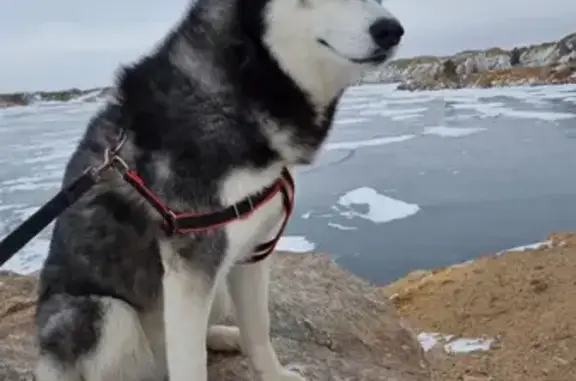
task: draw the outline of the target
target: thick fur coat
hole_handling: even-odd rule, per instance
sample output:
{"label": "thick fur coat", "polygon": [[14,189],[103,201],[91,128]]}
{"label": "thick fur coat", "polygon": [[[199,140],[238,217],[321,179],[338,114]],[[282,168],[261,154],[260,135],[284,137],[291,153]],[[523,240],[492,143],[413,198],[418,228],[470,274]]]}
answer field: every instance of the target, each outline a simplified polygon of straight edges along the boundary
{"label": "thick fur coat", "polygon": [[[64,185],[90,165],[101,165],[105,149],[113,145],[122,130],[128,137],[119,154],[146,182],[151,190],[173,209],[182,212],[210,213],[238,202],[272,184],[283,168],[312,163],[329,133],[338,100],[345,88],[366,72],[392,57],[403,33],[400,23],[374,0],[197,0],[155,50],[119,72],[114,96],[91,121],[65,169]],[[151,381],[169,379],[173,381],[207,381],[206,347],[222,350],[242,350],[259,381],[302,381],[302,376],[281,366],[269,338],[268,295],[268,260],[249,265],[237,265],[260,243],[274,236],[283,217],[282,201],[279,195],[246,218],[217,229],[183,235],[167,236],[162,229],[160,216],[113,171],[56,220],[49,255],[42,270],[36,321],[40,356],[36,373],[37,381]],[[231,305],[238,327],[212,324]],[[232,304],[226,294],[229,287]]]}

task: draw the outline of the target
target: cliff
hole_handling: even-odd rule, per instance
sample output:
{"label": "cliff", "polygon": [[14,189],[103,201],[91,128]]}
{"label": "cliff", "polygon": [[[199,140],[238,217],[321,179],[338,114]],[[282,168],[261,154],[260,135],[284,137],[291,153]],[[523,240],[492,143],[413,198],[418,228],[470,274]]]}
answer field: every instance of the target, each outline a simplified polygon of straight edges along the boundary
{"label": "cliff", "polygon": [[451,56],[442,57],[426,56],[395,60],[386,65],[382,70],[373,72],[363,78],[363,83],[387,83],[400,82],[399,90],[426,90],[446,88],[477,87],[486,87],[529,84],[549,84],[576,83],[576,32],[554,42],[550,42],[527,46],[516,47],[510,51],[495,47],[490,49],[478,51],[464,51]]}
{"label": "cliff", "polygon": [[[343,270],[325,255],[277,253],[274,257],[270,295],[270,305],[274,344],[283,363],[292,365],[302,372],[308,381],[358,380],[367,381],[430,381],[428,366],[421,347],[413,334],[400,320],[391,302],[375,287]],[[30,381],[35,354],[32,319],[33,315],[37,282],[35,276],[20,276],[0,273],[0,381]],[[209,360],[209,379],[221,381],[241,381],[251,379],[244,355],[211,353]]]}

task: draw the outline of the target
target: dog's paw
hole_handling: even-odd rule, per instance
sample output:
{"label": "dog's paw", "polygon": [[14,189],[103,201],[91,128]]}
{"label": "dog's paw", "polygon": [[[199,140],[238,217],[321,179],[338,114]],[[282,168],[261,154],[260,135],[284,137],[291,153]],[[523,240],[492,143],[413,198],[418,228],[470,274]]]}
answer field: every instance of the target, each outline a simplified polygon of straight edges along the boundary
{"label": "dog's paw", "polygon": [[213,325],[208,328],[207,337],[207,346],[209,350],[223,352],[241,352],[241,341],[239,328],[234,326],[218,325]]}
{"label": "dog's paw", "polygon": [[261,381],[308,381],[301,375],[295,371],[283,368],[278,373],[272,374],[262,374]]}

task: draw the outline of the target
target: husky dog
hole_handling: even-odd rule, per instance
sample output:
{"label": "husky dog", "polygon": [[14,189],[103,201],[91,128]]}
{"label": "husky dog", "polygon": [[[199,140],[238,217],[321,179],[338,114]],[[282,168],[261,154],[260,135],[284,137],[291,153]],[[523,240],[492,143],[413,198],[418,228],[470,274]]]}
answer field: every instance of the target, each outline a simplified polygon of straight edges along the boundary
{"label": "husky dog", "polygon": [[[102,164],[106,147],[112,147],[122,130],[127,138],[118,155],[143,178],[151,191],[173,210],[195,213],[211,213],[235,204],[275,183],[284,168],[312,162],[329,132],[337,103],[346,87],[393,56],[404,32],[402,25],[375,0],[196,0],[175,28],[147,55],[118,73],[114,98],[92,119],[67,166],[63,182],[68,183],[89,166]],[[246,217],[214,229],[186,234],[166,235],[159,213],[113,170],[56,221],[47,260],[42,268],[36,319],[40,355],[36,369],[36,381],[207,381],[207,349],[240,350],[248,359],[256,379],[263,381],[301,381],[303,376],[282,366],[270,342],[268,300],[269,260],[239,265],[259,244],[275,236],[284,217],[281,193]],[[229,303],[237,326],[214,325]]]}

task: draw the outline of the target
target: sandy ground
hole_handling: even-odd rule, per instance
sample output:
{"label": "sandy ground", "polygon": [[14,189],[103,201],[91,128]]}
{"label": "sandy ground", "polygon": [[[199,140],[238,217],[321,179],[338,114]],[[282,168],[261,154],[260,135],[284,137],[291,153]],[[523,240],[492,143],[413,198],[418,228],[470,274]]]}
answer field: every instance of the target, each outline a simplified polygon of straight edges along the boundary
{"label": "sandy ground", "polygon": [[447,354],[442,345],[438,345],[428,352],[428,356],[434,367],[434,381],[576,381],[576,234],[552,234],[549,246],[531,250],[486,256],[470,264],[429,271],[417,271],[384,288],[384,292],[393,299],[398,311],[418,332],[435,332],[463,337],[486,337],[494,340],[490,350],[459,354]]}

